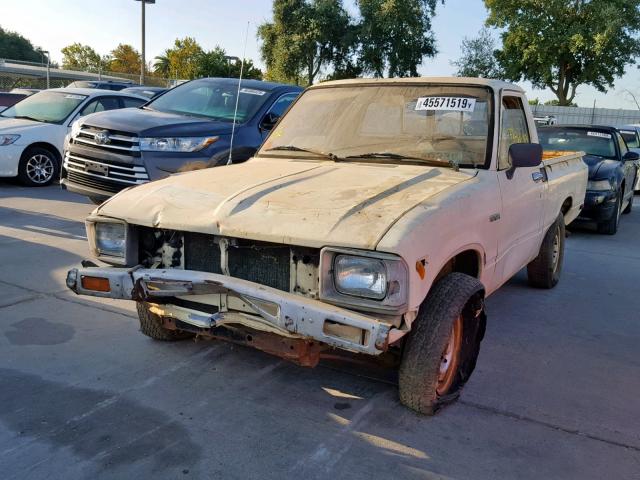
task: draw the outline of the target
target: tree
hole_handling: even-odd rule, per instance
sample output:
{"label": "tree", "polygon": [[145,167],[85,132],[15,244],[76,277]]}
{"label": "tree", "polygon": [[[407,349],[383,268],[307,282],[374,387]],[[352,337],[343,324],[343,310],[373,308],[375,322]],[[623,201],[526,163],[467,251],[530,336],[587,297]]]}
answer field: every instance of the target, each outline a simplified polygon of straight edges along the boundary
{"label": "tree", "polygon": [[551,99],[553,100],[548,100],[544,102],[544,105],[549,106],[562,106],[577,107],[577,104],[573,103],[570,103],[565,105],[561,105],[559,100],[555,99]]}
{"label": "tree", "polygon": [[63,69],[95,72],[100,71],[103,60],[97,52],[92,47],[78,43],[74,43],[61,49],[63,55],[62,66]]}
{"label": "tree", "polygon": [[261,55],[267,67],[267,79],[310,85],[317,79],[323,68],[330,67],[336,58],[344,56],[349,47],[344,42],[354,28],[349,15],[343,6],[342,0],[273,0],[273,21],[264,23],[258,27],[258,36],[261,41]]}
{"label": "tree", "polygon": [[170,63],[169,57],[166,54],[158,56],[154,57],[153,69],[154,73],[163,77],[168,78],[171,76]]}
{"label": "tree", "polygon": [[[241,63],[237,57],[229,57],[223,48],[216,46],[212,51],[202,53],[198,59],[198,64],[197,77],[222,77],[239,78],[241,66]],[[243,70],[243,78],[254,79],[262,79],[262,74],[261,70],[255,67],[250,59],[245,59]]]}
{"label": "tree", "polygon": [[111,53],[111,57],[109,63],[109,70],[113,72],[135,74],[140,72],[141,66],[141,57],[137,50],[134,49],[131,45],[125,44],[119,44]]}
{"label": "tree", "polygon": [[640,0],[514,0],[484,0],[489,12],[487,24],[503,29],[503,48],[496,54],[506,78],[515,81],[523,79],[531,81],[536,88],[549,88],[557,96],[559,106],[570,105],[574,99],[579,85],[590,85],[602,92],[614,86],[614,80],[624,74],[626,66],[635,63],[635,59],[640,53],[640,41],[635,37],[640,29]]}
{"label": "tree", "polygon": [[0,58],[36,62],[42,62],[42,55],[40,51],[34,47],[30,41],[21,35],[15,32],[5,30],[0,26]]}
{"label": "tree", "polygon": [[183,79],[192,79],[196,78],[199,66],[200,57],[203,53],[202,49],[195,39],[191,37],[186,37],[182,39],[176,39],[172,48],[166,50],[164,56],[169,60],[169,72],[172,77]]}
{"label": "tree", "polygon": [[438,0],[357,0],[361,18],[360,28],[361,56],[360,60],[362,68],[378,77],[383,77],[386,72],[389,77],[417,76],[417,66],[421,64],[424,58],[434,56],[437,52],[435,41],[431,28],[431,22]]}
{"label": "tree", "polygon": [[485,27],[481,30],[476,38],[464,38],[461,46],[462,56],[451,64],[457,67],[456,75],[462,77],[503,78],[495,55],[496,43],[489,29]]}

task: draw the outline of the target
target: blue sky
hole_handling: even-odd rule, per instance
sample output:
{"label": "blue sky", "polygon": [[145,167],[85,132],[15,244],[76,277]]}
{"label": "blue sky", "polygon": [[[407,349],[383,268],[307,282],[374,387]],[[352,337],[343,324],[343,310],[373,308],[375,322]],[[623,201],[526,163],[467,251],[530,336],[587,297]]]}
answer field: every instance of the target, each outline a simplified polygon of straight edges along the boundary
{"label": "blue sky", "polygon": [[[127,0],[2,0],[1,26],[6,29],[17,31],[39,46],[50,51],[54,60],[61,60],[60,48],[76,41],[90,45],[101,54],[106,54],[119,43],[128,43],[140,48],[140,2]],[[259,48],[255,33],[257,25],[271,18],[271,0],[156,0],[156,4],[147,6],[147,59],[151,59],[171,45],[176,37],[193,36],[206,50],[220,44],[231,55],[241,55],[247,21],[250,27],[247,56],[260,65]],[[422,75],[451,75],[454,71],[449,62],[459,57],[461,38],[475,36],[485,21],[486,11],[482,0],[446,0],[445,5],[439,5],[433,25],[440,53],[434,59],[427,59],[419,69]],[[606,94],[602,94],[589,87],[579,87],[577,101],[580,106],[592,106],[595,99],[598,107],[617,108],[636,108],[626,90],[640,96],[640,74],[635,66],[630,66],[626,76],[616,82],[616,88]],[[530,85],[523,83],[529,97],[544,100],[555,98],[551,92],[533,90]]]}

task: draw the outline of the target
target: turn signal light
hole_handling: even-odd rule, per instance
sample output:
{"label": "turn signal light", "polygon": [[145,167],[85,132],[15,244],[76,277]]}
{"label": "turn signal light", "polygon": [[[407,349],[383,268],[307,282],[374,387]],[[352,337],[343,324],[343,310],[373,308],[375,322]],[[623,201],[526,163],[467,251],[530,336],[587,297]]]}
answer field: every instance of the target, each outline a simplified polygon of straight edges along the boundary
{"label": "turn signal light", "polygon": [[81,284],[83,289],[88,290],[102,292],[110,292],[110,283],[108,278],[95,277],[89,276],[81,276]]}

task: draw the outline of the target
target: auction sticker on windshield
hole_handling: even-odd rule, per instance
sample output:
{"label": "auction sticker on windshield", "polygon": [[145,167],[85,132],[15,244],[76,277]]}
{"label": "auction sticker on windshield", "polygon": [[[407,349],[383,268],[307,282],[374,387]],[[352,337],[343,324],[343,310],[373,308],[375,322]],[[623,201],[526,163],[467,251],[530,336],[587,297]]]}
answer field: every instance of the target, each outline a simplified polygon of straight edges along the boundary
{"label": "auction sticker on windshield", "polygon": [[587,134],[588,136],[597,137],[608,139],[611,139],[612,137],[610,134],[601,132],[596,132],[588,131]]}
{"label": "auction sticker on windshield", "polygon": [[247,88],[243,88],[239,90],[241,91],[239,92],[247,94],[262,96],[267,92],[263,91],[254,89]]}
{"label": "auction sticker on windshield", "polygon": [[472,112],[475,110],[476,98],[454,97],[442,97],[436,96],[434,97],[419,97],[416,104],[415,110],[420,111],[449,111]]}

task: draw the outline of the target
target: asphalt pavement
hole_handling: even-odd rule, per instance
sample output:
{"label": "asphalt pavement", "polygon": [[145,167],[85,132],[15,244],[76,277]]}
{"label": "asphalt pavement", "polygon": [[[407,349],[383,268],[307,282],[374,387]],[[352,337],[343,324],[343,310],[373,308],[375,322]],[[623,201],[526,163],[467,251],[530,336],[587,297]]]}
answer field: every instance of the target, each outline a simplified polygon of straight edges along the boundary
{"label": "asphalt pavement", "polygon": [[305,369],[254,350],[214,341],[158,343],[140,334],[133,304],[78,297],[64,288],[66,270],[89,257],[82,220],[94,207],[82,197],[52,187],[30,189],[0,180],[0,479],[310,479],[640,479],[640,197],[636,197],[637,210],[623,217],[618,236],[600,236],[588,226],[574,230],[568,239],[562,282],[552,291],[529,289],[524,271],[488,300],[488,325],[477,368],[458,402],[433,417],[421,417],[400,405],[395,386],[356,369],[327,366]]}

